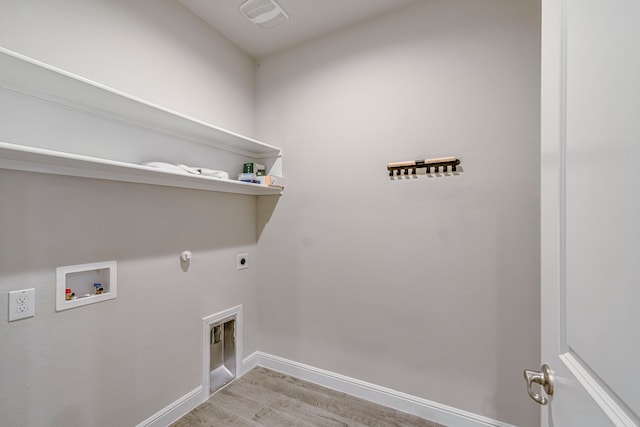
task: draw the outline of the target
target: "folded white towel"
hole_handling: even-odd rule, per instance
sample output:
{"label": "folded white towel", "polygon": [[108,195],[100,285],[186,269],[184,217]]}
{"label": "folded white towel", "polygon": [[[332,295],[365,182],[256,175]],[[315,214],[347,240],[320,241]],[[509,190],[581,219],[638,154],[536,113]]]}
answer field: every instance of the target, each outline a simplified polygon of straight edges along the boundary
{"label": "folded white towel", "polygon": [[222,179],[229,179],[229,175],[226,171],[215,170],[199,167],[193,167],[182,164],[175,165],[173,164],[162,162],[146,162],[141,165],[157,168],[164,171],[178,172],[176,173],[199,175],[217,178]]}
{"label": "folded white towel", "polygon": [[195,169],[199,170],[201,175],[206,176],[222,179],[229,179],[229,175],[226,171],[215,170],[204,168],[199,167]]}
{"label": "folded white towel", "polygon": [[151,167],[159,169],[165,171],[175,172],[185,174],[189,173],[184,169],[172,164],[163,162],[144,162],[146,163],[142,163],[142,165]]}
{"label": "folded white towel", "polygon": [[177,167],[182,169],[191,174],[200,175],[201,173],[199,169],[197,168],[192,167],[182,164],[178,164]]}

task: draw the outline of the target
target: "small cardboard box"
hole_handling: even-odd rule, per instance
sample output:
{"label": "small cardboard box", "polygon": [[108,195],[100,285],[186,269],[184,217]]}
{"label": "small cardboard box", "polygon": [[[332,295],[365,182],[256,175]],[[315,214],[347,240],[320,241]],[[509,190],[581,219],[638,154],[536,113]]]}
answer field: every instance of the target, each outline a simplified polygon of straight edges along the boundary
{"label": "small cardboard box", "polygon": [[259,180],[262,185],[265,185],[271,187],[284,188],[285,186],[285,180],[284,178],[271,175],[270,175],[262,177],[258,177]]}

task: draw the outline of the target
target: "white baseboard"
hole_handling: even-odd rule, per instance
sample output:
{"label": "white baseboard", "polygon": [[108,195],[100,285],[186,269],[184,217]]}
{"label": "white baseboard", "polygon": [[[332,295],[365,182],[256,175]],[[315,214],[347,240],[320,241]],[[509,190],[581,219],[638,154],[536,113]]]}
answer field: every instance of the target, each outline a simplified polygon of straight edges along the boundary
{"label": "white baseboard", "polygon": [[239,370],[239,376],[242,376],[249,371],[259,365],[259,360],[263,352],[256,351],[246,358],[243,359],[241,366]]}
{"label": "white baseboard", "polygon": [[407,413],[415,415],[451,427],[515,427],[508,424],[469,412],[434,402],[404,393],[328,371],[261,352],[256,352],[243,360],[242,372],[243,374],[256,366],[260,366],[364,399]]}
{"label": "white baseboard", "polygon": [[159,411],[137,425],[136,427],[165,427],[176,421],[205,401],[208,397],[203,388],[199,386],[179,399]]}
{"label": "white baseboard", "polygon": [[[243,360],[237,374],[238,378],[257,366],[263,367],[342,392],[404,412],[418,416],[451,427],[515,427],[508,424],[479,415],[377,385],[272,355],[257,351]],[[209,394],[200,386],[140,423],[135,427],[166,427],[186,414],[208,399]]]}

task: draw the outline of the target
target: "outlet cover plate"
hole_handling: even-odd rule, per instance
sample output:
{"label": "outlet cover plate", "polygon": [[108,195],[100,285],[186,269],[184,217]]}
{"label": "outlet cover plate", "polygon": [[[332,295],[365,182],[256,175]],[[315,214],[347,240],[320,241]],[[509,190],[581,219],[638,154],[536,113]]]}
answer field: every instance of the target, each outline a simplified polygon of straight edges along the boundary
{"label": "outlet cover plate", "polygon": [[9,322],[26,318],[33,317],[35,314],[35,289],[33,288],[9,292]]}
{"label": "outlet cover plate", "polygon": [[242,254],[238,254],[237,257],[237,268],[238,270],[242,269],[246,269],[250,266],[249,265],[248,253],[244,253]]}

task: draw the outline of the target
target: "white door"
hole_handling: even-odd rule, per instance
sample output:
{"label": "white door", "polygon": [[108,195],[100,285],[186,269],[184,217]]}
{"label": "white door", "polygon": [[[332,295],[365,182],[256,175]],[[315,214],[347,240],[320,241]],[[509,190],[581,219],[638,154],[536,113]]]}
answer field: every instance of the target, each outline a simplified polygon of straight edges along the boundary
{"label": "white door", "polygon": [[[542,361],[550,366],[554,375],[554,391],[552,399],[542,410],[542,426],[562,427],[640,426],[640,0],[542,0],[542,295]],[[535,392],[544,394],[536,383]]]}

